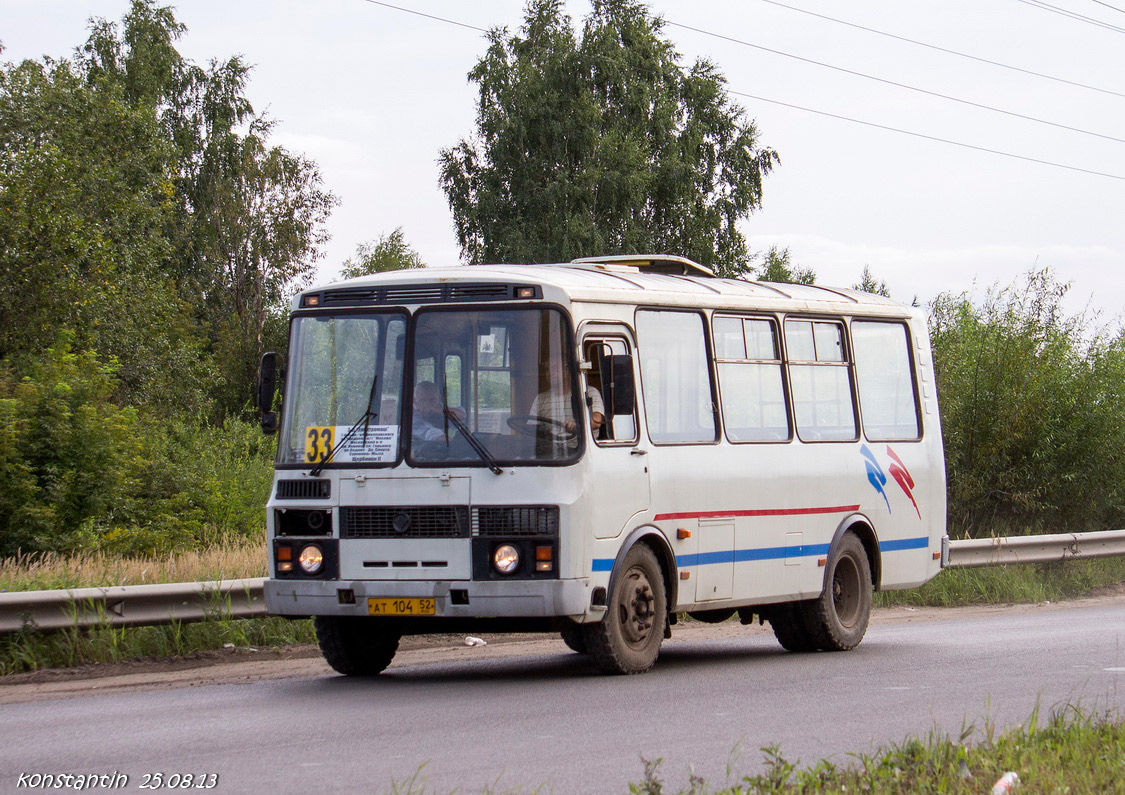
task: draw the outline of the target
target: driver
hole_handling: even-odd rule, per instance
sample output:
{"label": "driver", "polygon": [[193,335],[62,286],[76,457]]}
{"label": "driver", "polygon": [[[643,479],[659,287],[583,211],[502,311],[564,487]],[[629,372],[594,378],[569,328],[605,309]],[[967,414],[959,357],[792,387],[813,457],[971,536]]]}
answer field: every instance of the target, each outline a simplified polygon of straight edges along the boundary
{"label": "driver", "polygon": [[[572,410],[571,385],[569,379],[562,379],[562,391],[547,390],[537,395],[530,408],[530,414],[557,422],[569,433],[573,433],[577,427]],[[586,400],[591,412],[591,426],[595,435],[605,421],[603,401],[599,391],[594,386],[587,386],[585,393]]]}

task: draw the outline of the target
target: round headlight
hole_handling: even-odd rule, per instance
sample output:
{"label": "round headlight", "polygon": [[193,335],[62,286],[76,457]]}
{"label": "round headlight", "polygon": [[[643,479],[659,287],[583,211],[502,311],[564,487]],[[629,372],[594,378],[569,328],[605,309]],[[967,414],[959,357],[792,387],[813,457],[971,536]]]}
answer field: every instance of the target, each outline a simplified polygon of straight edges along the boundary
{"label": "round headlight", "polygon": [[493,553],[493,563],[497,571],[503,574],[511,574],[518,568],[520,560],[519,551],[512,545],[505,544],[497,547]]}
{"label": "round headlight", "polygon": [[301,568],[305,573],[310,575],[318,573],[323,568],[324,556],[322,551],[317,545],[309,545],[303,547],[298,557],[298,562]]}

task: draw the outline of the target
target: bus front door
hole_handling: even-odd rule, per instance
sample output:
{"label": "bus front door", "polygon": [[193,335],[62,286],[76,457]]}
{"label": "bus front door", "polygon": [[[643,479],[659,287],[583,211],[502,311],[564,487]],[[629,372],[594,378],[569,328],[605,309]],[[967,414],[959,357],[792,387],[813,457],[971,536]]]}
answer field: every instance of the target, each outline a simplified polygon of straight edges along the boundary
{"label": "bus front door", "polygon": [[[626,327],[613,324],[600,324],[586,329],[581,344],[583,384],[586,405],[589,458],[591,473],[590,514],[594,535],[598,538],[614,538],[632,527],[633,518],[648,509],[650,496],[647,451],[640,438],[635,385],[639,383],[631,331]],[[593,416],[600,402],[603,422],[599,425]],[[631,371],[631,378],[621,377],[626,369]]]}

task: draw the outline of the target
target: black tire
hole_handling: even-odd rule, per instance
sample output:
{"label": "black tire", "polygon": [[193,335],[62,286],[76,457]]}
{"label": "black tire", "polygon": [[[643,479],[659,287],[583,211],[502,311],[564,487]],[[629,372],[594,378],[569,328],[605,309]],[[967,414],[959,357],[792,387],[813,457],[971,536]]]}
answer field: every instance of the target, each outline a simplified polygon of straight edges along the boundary
{"label": "black tire", "polygon": [[863,544],[854,534],[850,533],[843,536],[829,557],[824,590],[819,598],[802,603],[806,627],[818,648],[827,651],[845,651],[856,647],[864,637],[870,618],[873,588],[869,561]]}
{"label": "black tire", "polygon": [[314,618],[314,624],[321,652],[330,666],[339,673],[350,676],[374,676],[386,669],[392,660],[398,647],[401,634],[375,619],[363,617],[333,617],[319,616]]}
{"label": "black tire", "polygon": [[765,616],[771,625],[776,638],[784,649],[791,652],[809,652],[818,650],[818,642],[807,628],[804,608],[807,603],[801,602],[796,602],[776,605],[765,611]]}
{"label": "black tire", "polygon": [[639,542],[626,555],[610,596],[605,617],[598,623],[582,625],[588,653],[597,668],[604,673],[621,674],[638,674],[649,670],[657,659],[668,621],[667,606],[662,569],[653,551]]}
{"label": "black tire", "polygon": [[583,625],[579,624],[571,624],[562,629],[560,633],[563,641],[568,648],[580,654],[585,654],[588,652]]}
{"label": "black tire", "polygon": [[727,621],[736,614],[736,608],[725,608],[723,609],[708,610],[689,612],[688,614],[691,618],[702,623],[715,624],[722,623]]}

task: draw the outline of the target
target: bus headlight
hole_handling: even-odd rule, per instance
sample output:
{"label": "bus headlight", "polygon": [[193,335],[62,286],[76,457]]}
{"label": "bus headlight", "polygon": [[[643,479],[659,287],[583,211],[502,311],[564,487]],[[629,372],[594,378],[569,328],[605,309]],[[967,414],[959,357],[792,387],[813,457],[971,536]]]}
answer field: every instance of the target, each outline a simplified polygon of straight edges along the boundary
{"label": "bus headlight", "polygon": [[313,575],[317,573],[323,568],[324,562],[324,554],[320,547],[314,544],[309,544],[302,548],[298,558],[298,562],[301,568],[306,574]]}
{"label": "bus headlight", "polygon": [[492,556],[493,564],[497,571],[503,574],[511,574],[517,570],[520,562],[520,558],[519,551],[513,546],[508,544],[504,544],[497,547],[494,551]]}

